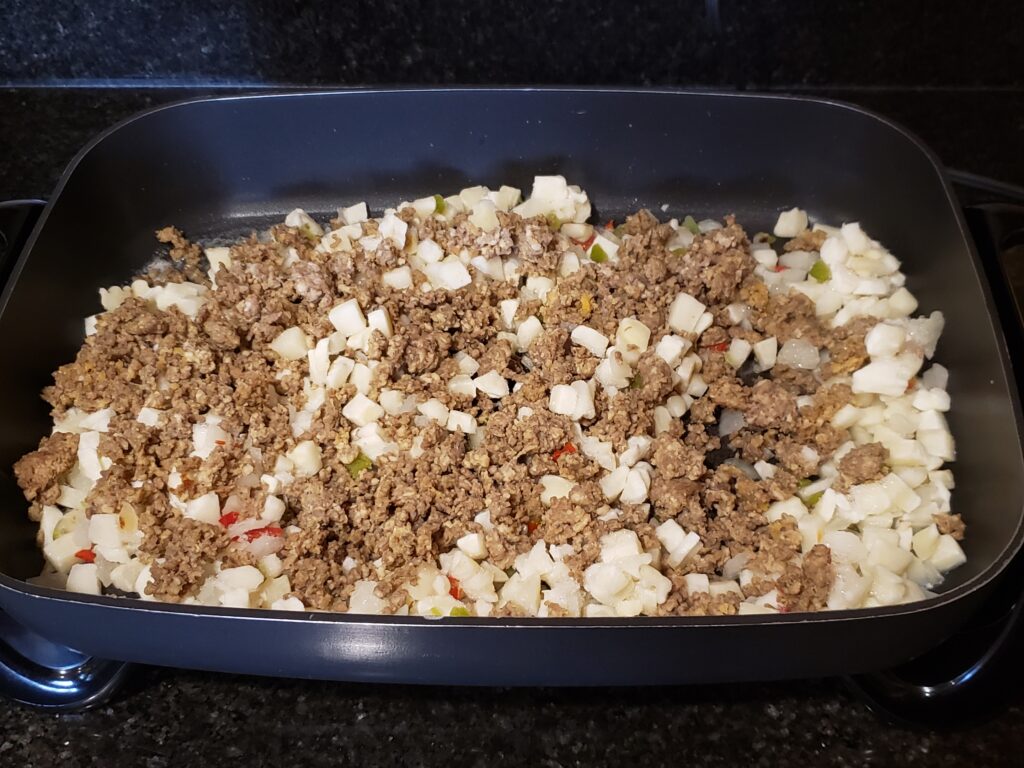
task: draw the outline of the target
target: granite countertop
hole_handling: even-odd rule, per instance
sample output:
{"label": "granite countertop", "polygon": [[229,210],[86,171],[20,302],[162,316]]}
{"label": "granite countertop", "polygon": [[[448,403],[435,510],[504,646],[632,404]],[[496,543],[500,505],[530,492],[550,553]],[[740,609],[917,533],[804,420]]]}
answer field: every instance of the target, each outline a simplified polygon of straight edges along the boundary
{"label": "granite countertop", "polygon": [[[1008,706],[992,720],[955,731],[921,732],[885,725],[832,680],[680,688],[555,690],[425,688],[268,679],[141,667],[114,701],[86,714],[48,714],[0,704],[0,766],[177,766],[196,762],[213,768],[224,765],[498,765],[573,766],[641,763],[645,766],[863,765],[978,766],[1018,765],[1024,742],[1024,692],[1011,680]],[[90,136],[124,116],[156,104],[197,94],[186,90],[0,89],[0,199],[47,196],[65,163]],[[950,165],[1024,185],[1024,96],[1016,92],[966,91],[827,91],[820,94],[865,104],[910,126]]]}

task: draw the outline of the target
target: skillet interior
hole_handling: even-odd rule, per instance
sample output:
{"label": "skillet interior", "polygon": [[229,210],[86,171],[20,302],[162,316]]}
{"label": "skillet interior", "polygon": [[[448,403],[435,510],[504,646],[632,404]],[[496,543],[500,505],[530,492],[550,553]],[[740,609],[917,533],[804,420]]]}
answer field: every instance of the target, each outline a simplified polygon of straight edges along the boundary
{"label": "skillet interior", "polygon": [[907,134],[880,119],[846,106],[789,98],[617,91],[456,90],[309,94],[200,101],[157,110],[122,124],[86,150],[64,180],[4,293],[0,331],[0,351],[9,371],[0,380],[0,501],[0,571],[20,579],[37,572],[41,561],[9,467],[50,428],[45,405],[37,395],[58,365],[72,358],[82,336],[82,318],[98,310],[97,287],[125,281],[155,254],[154,230],[172,222],[199,240],[234,236],[277,220],[296,205],[321,214],[363,198],[376,210],[401,200],[478,183],[511,183],[527,189],[534,173],[560,173],[587,189],[601,218],[616,217],[635,208],[669,206],[667,215],[715,216],[733,211],[750,231],[770,227],[779,208],[800,205],[825,222],[859,221],[899,257],[923,312],[942,308],[948,320],[937,358],[952,370],[950,424],[959,445],[953,506],[968,521],[967,564],[951,574],[943,590],[992,575],[1019,534],[1024,486],[1016,401],[1003,364],[1001,334],[993,325],[988,299],[956,211],[932,157]]}

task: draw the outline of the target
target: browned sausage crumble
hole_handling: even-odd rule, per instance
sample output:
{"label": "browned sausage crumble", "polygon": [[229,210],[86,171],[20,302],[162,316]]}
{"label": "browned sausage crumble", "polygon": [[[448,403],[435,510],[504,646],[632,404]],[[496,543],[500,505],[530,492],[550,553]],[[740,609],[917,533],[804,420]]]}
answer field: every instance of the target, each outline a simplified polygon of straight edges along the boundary
{"label": "browned sausage crumble", "polygon": [[[80,591],[138,592],[147,599],[216,605],[439,615],[692,615],[809,610],[885,603],[879,579],[899,579],[898,601],[925,595],[911,569],[946,570],[930,553],[962,538],[964,525],[932,487],[951,485],[928,454],[921,470],[885,436],[877,439],[856,415],[891,406],[857,376],[877,359],[864,341],[881,320],[865,313],[835,323],[847,302],[823,313],[828,230],[800,228],[778,254],[760,237],[756,246],[731,215],[722,224],[662,223],[646,209],[605,230],[584,223],[590,204],[569,186],[576,207],[566,218],[528,208],[533,199],[513,210],[501,194],[418,201],[374,220],[344,209],[327,233],[298,210],[283,224],[225,248],[201,248],[171,226],[156,233],[170,257],[127,288],[110,288],[75,361],[61,367],[44,393],[58,427],[14,467],[49,561],[47,578]],[[896,553],[876,548],[859,560],[832,535],[853,526],[868,542],[867,525]],[[789,268],[818,292],[793,290],[776,278]],[[892,506],[853,515],[867,505],[878,487]],[[944,383],[919,389],[939,401]]]}

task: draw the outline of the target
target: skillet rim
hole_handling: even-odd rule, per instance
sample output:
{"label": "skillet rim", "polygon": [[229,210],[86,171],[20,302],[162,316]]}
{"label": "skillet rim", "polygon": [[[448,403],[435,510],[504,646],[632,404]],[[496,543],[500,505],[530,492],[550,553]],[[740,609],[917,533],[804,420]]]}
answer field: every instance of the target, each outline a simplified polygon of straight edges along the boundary
{"label": "skillet rim", "polygon": [[[644,95],[802,102],[855,113],[876,121],[897,134],[925,157],[937,178],[979,282],[987,315],[997,342],[998,359],[1007,387],[1018,445],[1024,452],[1024,429],[1019,388],[1009,357],[1005,333],[997,314],[989,282],[945,170],[935,153],[915,134],[902,125],[870,109],[841,100],[803,95],[661,87],[653,88],[592,86],[500,86],[388,87],[359,87],[306,89],[286,88],[226,95],[189,97],[148,108],[122,119],[94,137],[79,150],[65,168],[0,293],[1,316],[53,208],[78,165],[97,147],[126,126],[166,111],[212,102],[303,99],[404,94],[459,93],[571,94],[590,93]],[[171,604],[124,597],[84,595],[30,584],[0,572],[0,598],[6,592],[14,592],[49,603],[87,603],[108,609],[176,613],[198,616],[282,622],[325,622],[387,627],[468,626],[487,628],[656,628],[755,626],[810,623],[838,623],[887,616],[905,616],[931,611],[959,602],[992,585],[1024,545],[1024,510],[1022,506],[1013,535],[987,569],[958,586],[927,599],[894,606],[784,614],[762,614],[722,617],[535,618],[445,617],[444,621],[413,616],[377,616],[323,612],[295,612]]]}

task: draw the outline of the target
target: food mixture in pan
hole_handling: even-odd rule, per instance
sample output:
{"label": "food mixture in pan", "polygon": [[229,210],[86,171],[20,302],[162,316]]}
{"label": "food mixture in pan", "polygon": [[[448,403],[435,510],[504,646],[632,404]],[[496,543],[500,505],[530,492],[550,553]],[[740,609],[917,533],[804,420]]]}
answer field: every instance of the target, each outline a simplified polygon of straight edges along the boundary
{"label": "food mixture in pan", "polygon": [[897,258],[855,224],[812,226],[799,208],[781,213],[772,233],[748,234],[735,219],[662,221],[644,209],[620,222],[593,223],[586,193],[553,175],[536,178],[527,201],[510,186],[417,199],[370,219],[365,203],[341,209],[326,228],[299,209],[271,230],[227,247],[201,248],[172,226],[156,233],[170,254],[129,285],[101,290],[103,312],[87,319],[84,346],[44,392],[54,418],[53,433],[15,466],[47,563],[37,582],[80,592],[214,606],[448,616],[599,617],[766,613],[888,605],[925,598],[949,570],[963,563],[963,523],[950,509],[954,444],[944,414],[950,408],[946,369],[930,362],[944,324],[940,312],[920,317]]}

